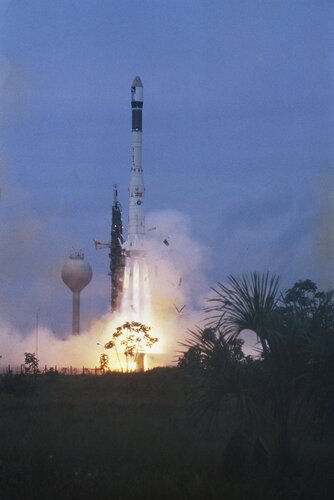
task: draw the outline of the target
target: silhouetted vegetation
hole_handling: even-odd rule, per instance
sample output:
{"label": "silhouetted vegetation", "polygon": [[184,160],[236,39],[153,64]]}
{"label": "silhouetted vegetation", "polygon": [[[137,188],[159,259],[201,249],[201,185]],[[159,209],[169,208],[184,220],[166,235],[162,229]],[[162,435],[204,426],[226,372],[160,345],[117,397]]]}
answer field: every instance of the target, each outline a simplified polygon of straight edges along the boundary
{"label": "silhouetted vegetation", "polygon": [[[283,294],[279,293],[277,277],[255,273],[240,278],[230,277],[227,284],[219,283],[206,311],[209,327],[190,332],[186,345],[188,349],[178,365],[184,368],[196,388],[192,394],[193,414],[203,420],[214,419],[218,422],[224,422],[228,414],[234,425],[228,429],[229,441],[223,453],[223,483],[231,488],[237,498],[242,497],[239,482],[256,483],[255,495],[244,498],[267,498],[276,494],[275,498],[312,499],[334,498],[334,491],[331,468],[334,464],[333,430],[334,414],[334,298],[333,291],[323,292],[310,280],[300,281]],[[258,356],[245,356],[242,351],[243,341],[239,335],[249,329],[256,334],[258,341]]]}
{"label": "silhouetted vegetation", "polygon": [[103,353],[102,353],[99,358],[99,366],[102,373],[110,372],[109,360],[109,356],[107,354]]}
{"label": "silhouetted vegetation", "polygon": [[0,393],[11,394],[18,396],[23,396],[31,394],[35,389],[35,381],[34,379],[23,374],[14,374],[10,371],[7,371],[6,373],[0,376]]}
{"label": "silhouetted vegetation", "polygon": [[35,375],[39,373],[39,361],[36,356],[35,353],[25,352],[25,361],[23,366],[25,374],[33,374]]}
{"label": "silhouetted vegetation", "polygon": [[133,322],[126,322],[122,325],[117,327],[112,335],[112,340],[108,341],[104,346],[105,349],[114,349],[116,353],[120,368],[123,372],[123,367],[120,359],[119,352],[120,351],[124,353],[126,361],[126,371],[133,371],[133,368],[130,369],[129,364],[129,360],[131,360],[135,366],[140,353],[144,350],[150,349],[158,340],[158,338],[154,337],[149,334],[151,327],[139,322],[131,321]]}

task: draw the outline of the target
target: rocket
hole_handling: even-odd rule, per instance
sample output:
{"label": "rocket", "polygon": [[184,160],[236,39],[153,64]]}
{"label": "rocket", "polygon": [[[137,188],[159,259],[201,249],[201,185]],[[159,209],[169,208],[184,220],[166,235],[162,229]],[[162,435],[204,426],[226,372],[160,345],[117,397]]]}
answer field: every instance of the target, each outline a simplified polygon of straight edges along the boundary
{"label": "rocket", "polygon": [[133,81],[131,88],[132,132],[132,144],[131,149],[132,155],[129,188],[128,236],[124,246],[124,252],[126,256],[126,263],[124,271],[122,312],[133,317],[136,321],[144,321],[149,314],[150,304],[150,296],[148,270],[146,262],[145,232],[144,196],[145,190],[142,163],[142,123],[143,101],[143,86],[140,77],[136,76]]}
{"label": "rocket", "polygon": [[145,231],[144,198],[145,187],[144,183],[142,163],[142,121],[143,99],[143,86],[140,77],[136,76],[133,81],[131,88],[132,127],[132,161],[129,188],[129,203],[128,226],[128,235],[126,247],[126,253],[129,257],[136,256],[144,255]]}
{"label": "rocket", "polygon": [[94,239],[96,249],[109,248],[111,287],[111,310],[131,314],[135,313],[137,319],[148,311],[149,303],[149,296],[148,273],[145,261],[145,244],[144,185],[142,162],[142,121],[143,99],[143,87],[140,77],[136,76],[133,81],[131,88],[132,132],[132,155],[129,190],[128,234],[125,243],[123,236],[122,218],[121,214],[122,208],[118,199],[117,188],[114,184],[114,198],[112,208],[111,242],[104,243]]}

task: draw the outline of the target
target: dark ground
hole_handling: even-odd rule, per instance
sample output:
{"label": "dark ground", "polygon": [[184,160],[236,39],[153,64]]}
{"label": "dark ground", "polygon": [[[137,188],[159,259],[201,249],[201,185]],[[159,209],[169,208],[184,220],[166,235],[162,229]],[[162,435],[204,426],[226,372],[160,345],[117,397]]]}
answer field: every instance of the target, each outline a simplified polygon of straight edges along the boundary
{"label": "dark ground", "polygon": [[189,411],[192,389],[181,369],[158,369],[142,374],[112,374],[101,376],[26,375],[2,380],[0,399],[0,494],[1,500],[14,499],[125,499],[223,499],[253,500],[271,498],[284,498],[305,500],[319,498],[315,496],[267,496],[265,481],[232,473],[231,480],[223,479],[223,456],[233,422],[225,421],[224,425],[198,425]]}

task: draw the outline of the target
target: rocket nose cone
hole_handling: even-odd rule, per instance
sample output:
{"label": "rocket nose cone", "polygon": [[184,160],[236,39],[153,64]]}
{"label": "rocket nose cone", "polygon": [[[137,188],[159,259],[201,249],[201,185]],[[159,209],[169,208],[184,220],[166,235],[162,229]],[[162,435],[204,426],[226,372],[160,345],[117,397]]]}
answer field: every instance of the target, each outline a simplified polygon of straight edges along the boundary
{"label": "rocket nose cone", "polygon": [[136,76],[133,81],[132,86],[133,87],[143,87],[141,80],[139,76]]}

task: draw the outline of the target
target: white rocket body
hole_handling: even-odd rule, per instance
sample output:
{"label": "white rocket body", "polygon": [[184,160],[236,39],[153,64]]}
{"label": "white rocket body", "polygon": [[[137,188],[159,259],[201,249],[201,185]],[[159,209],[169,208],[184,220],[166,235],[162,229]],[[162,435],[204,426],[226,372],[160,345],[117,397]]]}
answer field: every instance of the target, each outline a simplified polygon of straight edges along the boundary
{"label": "white rocket body", "polygon": [[144,196],[145,191],[142,164],[142,120],[143,98],[143,86],[140,77],[136,76],[131,87],[132,127],[132,162],[130,175],[129,194],[128,235],[125,245],[126,265],[124,274],[123,291],[123,304],[122,311],[127,317],[137,321],[146,322],[149,316],[150,306],[150,297],[148,273],[145,257],[145,229]]}
{"label": "white rocket body", "polygon": [[144,184],[142,162],[142,119],[143,97],[143,87],[140,79],[137,75],[132,83],[131,92],[132,120],[132,160],[129,189],[129,207],[128,230],[128,235],[126,249],[128,256],[139,255],[144,252],[145,228],[144,201],[144,195],[145,189]]}

